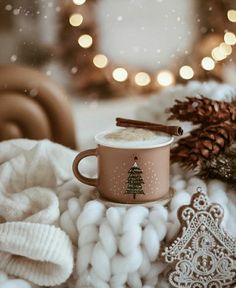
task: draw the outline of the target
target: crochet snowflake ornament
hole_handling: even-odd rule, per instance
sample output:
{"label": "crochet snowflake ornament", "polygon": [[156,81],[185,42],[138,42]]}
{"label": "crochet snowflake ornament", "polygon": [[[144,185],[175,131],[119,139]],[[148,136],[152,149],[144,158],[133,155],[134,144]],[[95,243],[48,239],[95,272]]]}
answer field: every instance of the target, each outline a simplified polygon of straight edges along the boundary
{"label": "crochet snowflake ornament", "polygon": [[169,246],[164,248],[162,255],[166,263],[171,263],[174,267],[170,272],[168,278],[169,282],[173,287],[184,288],[227,288],[233,287],[236,282],[236,240],[226,233],[220,226],[223,216],[223,210],[221,206],[217,204],[210,204],[209,200],[205,194],[199,192],[193,195],[190,205],[182,206],[178,211],[178,218],[181,223],[181,230],[178,235],[179,235]]}

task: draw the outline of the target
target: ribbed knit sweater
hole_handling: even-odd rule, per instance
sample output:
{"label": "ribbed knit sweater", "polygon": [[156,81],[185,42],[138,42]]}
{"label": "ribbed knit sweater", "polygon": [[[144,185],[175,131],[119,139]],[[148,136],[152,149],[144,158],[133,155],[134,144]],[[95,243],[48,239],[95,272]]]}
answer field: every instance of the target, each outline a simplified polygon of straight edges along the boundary
{"label": "ribbed knit sweater", "polygon": [[42,286],[51,286],[58,285],[66,281],[72,273],[74,260],[72,243],[69,237],[62,229],[57,227],[60,214],[58,192],[57,188],[71,175],[71,165],[73,153],[64,154],[61,161],[64,163],[64,157],[69,159],[70,166],[63,169],[65,165],[58,165],[59,162],[57,154],[61,151],[61,146],[47,141],[35,142],[37,141],[19,140],[1,144],[0,163],[0,269],[9,275],[19,277],[30,281],[35,284]]}
{"label": "ribbed knit sweater", "polygon": [[73,255],[71,242],[66,234],[62,230],[51,225],[21,222],[10,222],[0,225],[0,270],[3,270],[9,274],[21,277],[31,281],[36,284],[46,286],[52,286],[57,285],[63,282],[68,278],[72,271],[73,265]]}

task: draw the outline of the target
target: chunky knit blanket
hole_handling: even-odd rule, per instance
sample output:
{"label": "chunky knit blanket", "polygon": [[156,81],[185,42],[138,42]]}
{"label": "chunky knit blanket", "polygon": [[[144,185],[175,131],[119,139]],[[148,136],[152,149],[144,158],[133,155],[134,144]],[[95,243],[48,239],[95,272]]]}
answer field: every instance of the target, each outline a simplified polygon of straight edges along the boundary
{"label": "chunky knit blanket", "polygon": [[[222,204],[224,211],[224,220],[222,224],[229,233],[236,238],[236,189],[228,186],[219,181],[212,180],[206,183],[190,174],[183,173],[177,165],[171,167],[171,185],[176,191],[173,198],[167,207],[157,203],[148,208],[143,206],[118,207],[114,204],[109,206],[93,197],[93,189],[80,183],[73,177],[71,165],[76,152],[57,144],[47,141],[13,140],[0,143],[0,278],[0,288],[23,288],[49,286],[79,288],[121,288],[125,287],[138,288],[169,287],[165,275],[166,265],[159,260],[159,252],[164,238],[170,241],[180,226],[176,216],[176,211],[181,205],[189,203],[191,195],[196,192],[198,185],[209,195],[211,201]],[[81,163],[83,171],[90,177],[95,175],[95,169],[86,160]]]}

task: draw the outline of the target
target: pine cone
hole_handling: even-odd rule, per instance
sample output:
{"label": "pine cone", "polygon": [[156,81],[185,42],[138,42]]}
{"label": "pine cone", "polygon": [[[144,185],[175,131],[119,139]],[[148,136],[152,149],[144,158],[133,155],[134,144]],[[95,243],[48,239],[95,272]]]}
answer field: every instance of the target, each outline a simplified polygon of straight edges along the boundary
{"label": "pine cone", "polygon": [[200,165],[200,157],[199,152],[196,148],[196,143],[198,140],[195,136],[191,135],[188,136],[179,140],[177,146],[172,149],[171,150],[171,162],[176,163],[178,162],[183,168],[192,169],[193,169]]}
{"label": "pine cone", "polygon": [[227,147],[234,141],[236,134],[236,124],[225,122],[220,124],[216,125],[209,126],[202,129],[200,128],[192,131],[190,135],[186,137],[179,140],[176,147],[171,150],[171,162],[178,162],[184,167],[193,169],[201,167],[202,163],[211,157],[216,156],[225,151],[226,147]]}
{"label": "pine cone", "polygon": [[227,148],[225,152],[221,153],[217,156],[213,156],[212,158],[207,160],[208,161],[203,162],[199,176],[203,178],[216,178],[229,183],[236,183],[236,143],[235,143],[228,148]]}
{"label": "pine cone", "polygon": [[169,120],[176,119],[183,121],[189,121],[195,124],[200,124],[205,127],[206,126],[214,124],[221,123],[225,121],[229,121],[236,122],[236,108],[233,104],[221,101],[212,100],[201,96],[199,97],[187,97],[187,101],[183,101],[176,100],[176,104],[169,110],[172,114],[169,118]]}

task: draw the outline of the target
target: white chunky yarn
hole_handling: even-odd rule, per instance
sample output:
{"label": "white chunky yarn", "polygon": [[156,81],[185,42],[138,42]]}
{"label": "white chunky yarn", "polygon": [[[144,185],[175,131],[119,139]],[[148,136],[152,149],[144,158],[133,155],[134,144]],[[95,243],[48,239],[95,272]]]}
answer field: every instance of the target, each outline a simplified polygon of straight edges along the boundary
{"label": "white chunky yarn", "polygon": [[77,280],[76,287],[123,287],[126,283],[131,287],[143,287],[143,285],[151,285],[152,288],[157,282],[157,275],[164,269],[164,265],[157,265],[156,262],[160,247],[160,241],[164,238],[166,231],[166,224],[168,216],[167,209],[160,205],[155,205],[150,209],[140,206],[136,206],[128,208],[114,207],[107,208],[104,204],[95,200],[86,203],[81,212],[76,222],[79,235],[78,244],[77,267]]}
{"label": "white chunky yarn", "polygon": [[77,233],[78,240],[77,247],[78,251],[77,253],[76,270],[74,274],[74,284],[70,287],[77,288],[94,288],[121,288],[125,287],[130,288],[170,288],[167,279],[163,278],[162,272],[165,272],[166,265],[160,261],[159,254],[161,242],[166,236],[167,240],[171,240],[175,235],[180,225],[176,215],[178,208],[184,204],[189,204],[192,195],[196,192],[198,187],[201,187],[202,191],[208,194],[211,201],[219,203],[223,206],[225,213],[225,217],[222,224],[226,230],[234,236],[236,235],[235,228],[235,224],[231,221],[232,217],[236,217],[236,196],[235,191],[231,191],[229,187],[221,182],[216,180],[212,180],[207,183],[189,173],[183,172],[178,165],[171,166],[171,185],[176,191],[168,210],[160,204],[153,205],[150,209],[143,206],[119,207],[114,206],[110,207],[105,206],[102,202],[90,199],[88,194],[82,195],[77,199],[73,198],[68,203],[68,209],[64,212],[67,216],[62,216],[64,230],[73,223],[72,235],[74,240]]}

